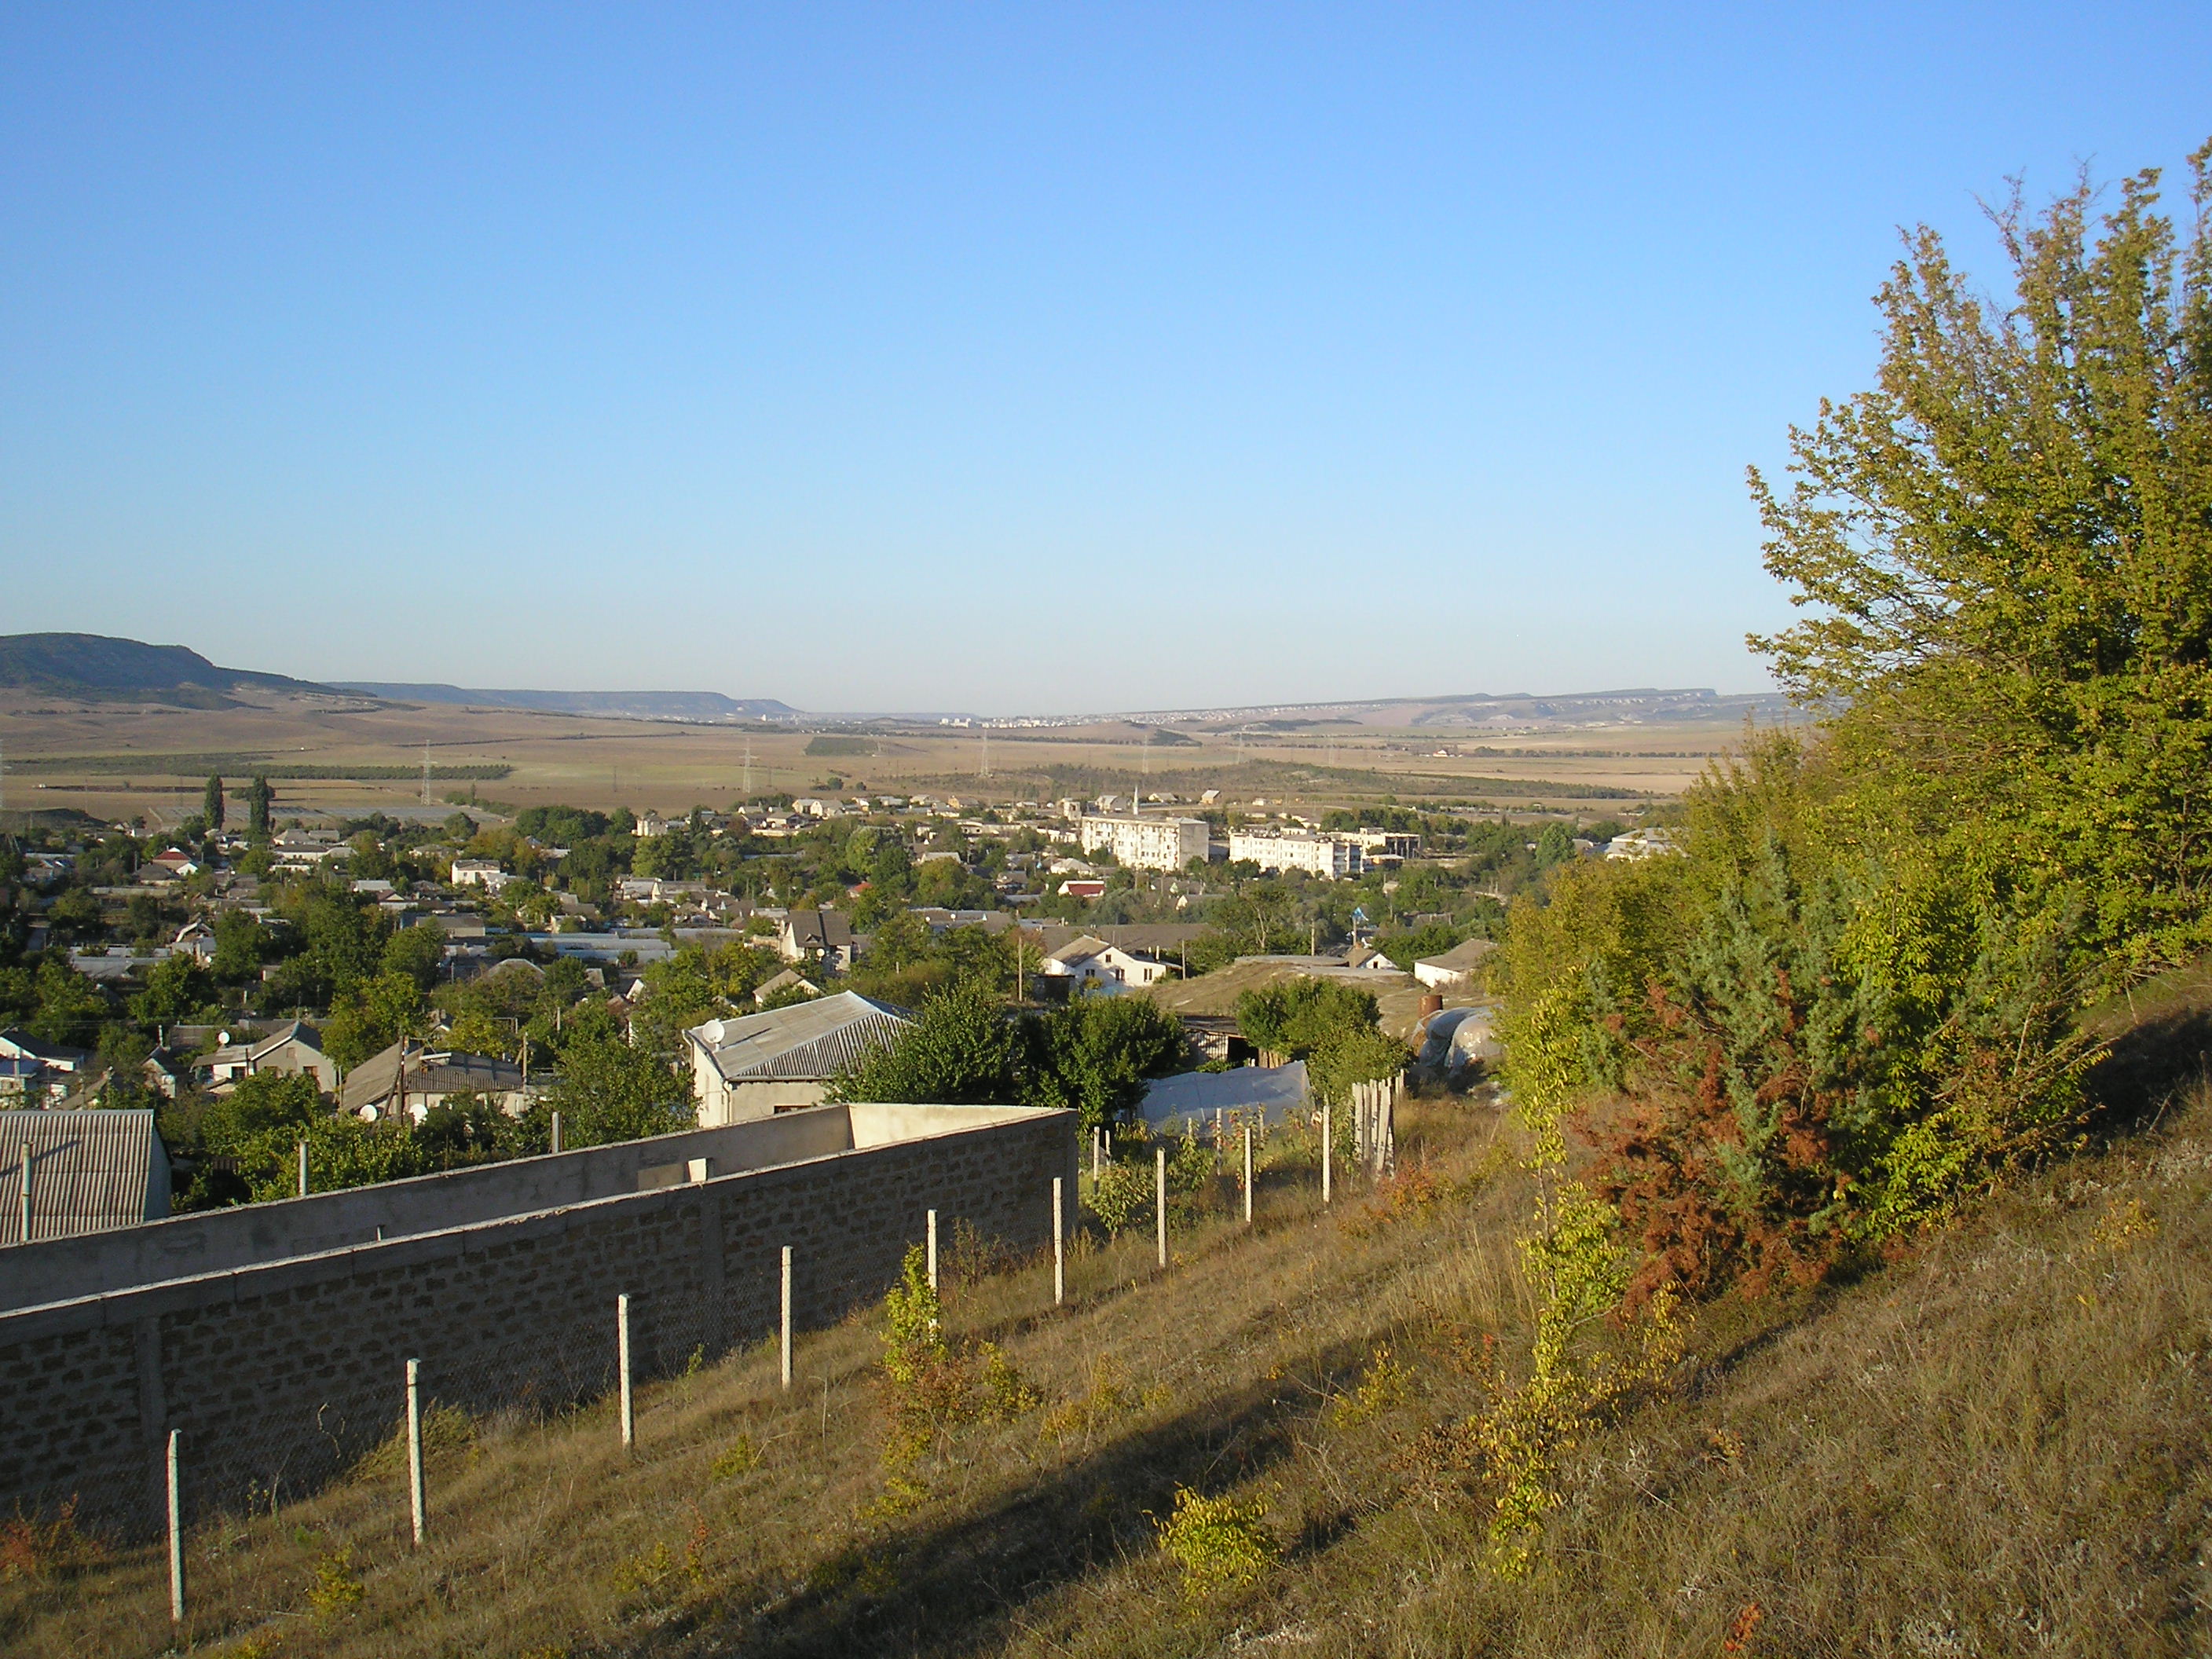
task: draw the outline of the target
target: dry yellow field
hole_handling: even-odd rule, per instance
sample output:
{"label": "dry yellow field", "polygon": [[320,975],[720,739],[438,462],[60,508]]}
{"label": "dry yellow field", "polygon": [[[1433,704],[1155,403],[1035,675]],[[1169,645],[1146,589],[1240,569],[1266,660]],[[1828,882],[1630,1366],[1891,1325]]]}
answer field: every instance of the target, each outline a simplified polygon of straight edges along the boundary
{"label": "dry yellow field", "polygon": [[[421,765],[507,765],[511,774],[475,785],[481,799],[520,806],[555,803],[678,812],[769,792],[866,787],[878,792],[934,793],[988,802],[1141,787],[1192,798],[1207,787],[1237,803],[1322,806],[1395,793],[1407,801],[1498,796],[1500,806],[1616,811],[1635,801],[1543,799],[1540,784],[1597,786],[1669,797],[1742,736],[1741,728],[1709,721],[1479,737],[1365,727],[1290,732],[1178,727],[1189,742],[1146,742],[1149,728],[1119,720],[1059,727],[982,731],[895,724],[828,734],[833,749],[864,744],[868,753],[821,753],[824,732],[783,726],[706,725],[325,697],[267,696],[216,709],[65,702],[21,693],[0,693],[0,740],[7,766],[0,811],[76,808],[104,817],[177,818],[195,809],[208,771],[242,778],[255,765],[408,768],[408,775],[379,780],[278,780],[278,814],[422,811]],[[444,811],[446,795],[468,783],[434,782],[431,805]],[[1510,799],[1484,780],[1523,781]]]}

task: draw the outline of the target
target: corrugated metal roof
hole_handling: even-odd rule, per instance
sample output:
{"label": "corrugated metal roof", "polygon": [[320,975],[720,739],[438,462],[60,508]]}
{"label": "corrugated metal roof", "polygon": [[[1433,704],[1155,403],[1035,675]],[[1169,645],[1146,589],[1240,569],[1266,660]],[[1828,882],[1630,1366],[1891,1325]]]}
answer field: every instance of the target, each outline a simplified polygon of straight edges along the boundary
{"label": "corrugated metal roof", "polygon": [[148,1109],[0,1110],[0,1243],[22,1243],[20,1217],[23,1159],[27,1147],[31,1158],[32,1240],[57,1238],[137,1224],[167,1215],[170,1188],[168,1159],[155,1130],[154,1113]]}
{"label": "corrugated metal roof", "polygon": [[738,1018],[708,1022],[689,1034],[709,1052],[720,1075],[727,1080],[826,1079],[872,1048],[890,1043],[910,1020],[902,1011],[848,991],[809,1002]]}

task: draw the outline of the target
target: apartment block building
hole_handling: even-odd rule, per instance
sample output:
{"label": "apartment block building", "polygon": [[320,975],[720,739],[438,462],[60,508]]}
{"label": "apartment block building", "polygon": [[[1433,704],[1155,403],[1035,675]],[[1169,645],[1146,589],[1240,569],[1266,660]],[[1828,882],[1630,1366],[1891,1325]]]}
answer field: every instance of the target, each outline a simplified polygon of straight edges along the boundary
{"label": "apartment block building", "polygon": [[1180,872],[1194,859],[1203,860],[1209,856],[1210,828],[1203,818],[1087,816],[1080,820],[1080,843],[1085,854],[1106,848],[1123,866]]}
{"label": "apartment block building", "polygon": [[1267,830],[1231,833],[1228,856],[1232,862],[1243,860],[1256,864],[1263,872],[1300,871],[1325,878],[1343,878],[1358,875],[1363,870],[1363,851],[1356,841],[1341,836],[1324,836],[1303,831]]}

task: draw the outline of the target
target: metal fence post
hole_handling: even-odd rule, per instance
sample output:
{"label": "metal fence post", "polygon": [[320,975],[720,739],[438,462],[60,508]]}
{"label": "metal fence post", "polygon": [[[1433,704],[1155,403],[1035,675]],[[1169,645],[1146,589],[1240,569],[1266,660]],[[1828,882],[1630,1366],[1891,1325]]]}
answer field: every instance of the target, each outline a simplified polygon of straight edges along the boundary
{"label": "metal fence post", "polygon": [[167,1520],[170,1615],[173,1624],[182,1624],[185,1614],[185,1576],[181,1516],[179,1457],[181,1431],[172,1428],[167,1437],[166,1462],[167,1488]]}
{"label": "metal fence post", "polygon": [[793,1247],[782,1246],[781,1255],[781,1308],[780,1328],[781,1353],[781,1382],[783,1390],[789,1390],[793,1382]]}
{"label": "metal fence post", "polygon": [[1252,1224],[1254,1209],[1254,1150],[1252,1126],[1249,1122],[1243,1126],[1243,1222],[1248,1227]]}
{"label": "metal fence post", "polygon": [[1063,1177],[1056,1176],[1052,1179],[1052,1218],[1054,1248],[1054,1306],[1063,1305],[1065,1302],[1065,1252]]}
{"label": "metal fence post", "polygon": [[303,1139],[298,1142],[297,1151],[298,1164],[298,1196],[304,1198],[309,1194],[308,1142]]}
{"label": "metal fence post", "polygon": [[419,1358],[406,1360],[406,1417],[410,1513],[413,1544],[420,1547],[425,1538],[426,1522],[419,1389]]}
{"label": "metal fence post", "polygon": [[635,1438],[634,1410],[632,1385],[631,1298],[627,1292],[617,1297],[617,1345],[620,1432],[622,1444],[626,1449],[633,1448]]}
{"label": "metal fence post", "polygon": [[1168,1243],[1166,1152],[1164,1146],[1156,1148],[1156,1208],[1158,1264],[1163,1270],[1168,1266]]}
{"label": "metal fence post", "polygon": [[31,1239],[33,1212],[32,1186],[33,1177],[32,1153],[27,1140],[20,1163],[19,1193],[20,1225],[19,1242],[27,1243]]}

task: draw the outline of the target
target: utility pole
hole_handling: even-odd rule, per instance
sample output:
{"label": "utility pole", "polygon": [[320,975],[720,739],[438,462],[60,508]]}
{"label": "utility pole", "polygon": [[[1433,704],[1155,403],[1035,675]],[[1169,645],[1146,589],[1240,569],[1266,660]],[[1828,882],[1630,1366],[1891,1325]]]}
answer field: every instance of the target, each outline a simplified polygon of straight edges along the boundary
{"label": "utility pole", "polygon": [[426,807],[431,804],[431,764],[429,756],[429,744],[426,739],[422,746],[422,803]]}
{"label": "utility pole", "polygon": [[745,744],[743,778],[743,793],[750,799],[752,786],[752,748],[749,735]]}

